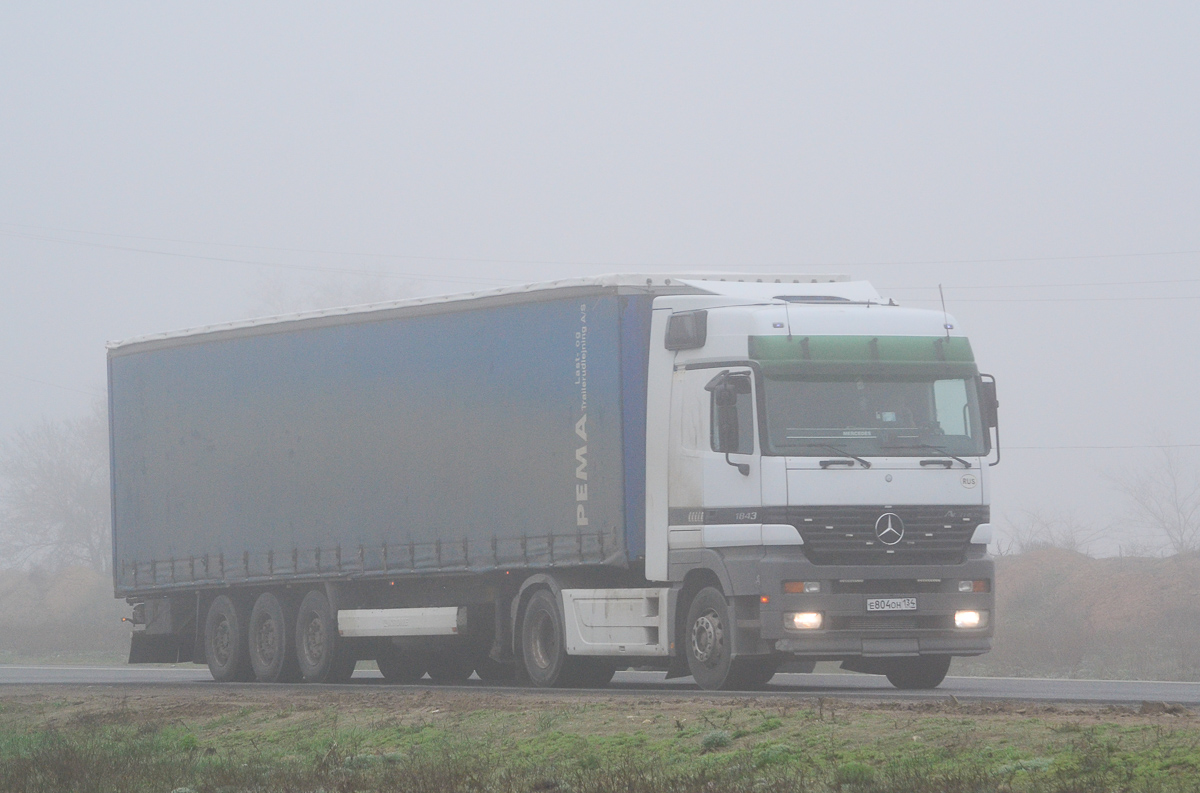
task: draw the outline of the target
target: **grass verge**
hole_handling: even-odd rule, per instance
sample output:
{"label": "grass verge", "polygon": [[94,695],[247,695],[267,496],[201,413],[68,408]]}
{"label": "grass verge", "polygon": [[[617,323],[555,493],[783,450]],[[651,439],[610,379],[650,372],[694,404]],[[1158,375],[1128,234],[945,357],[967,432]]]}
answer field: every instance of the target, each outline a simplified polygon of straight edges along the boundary
{"label": "grass verge", "polygon": [[1057,707],[929,702],[848,703],[830,700],[679,698],[543,694],[539,692],[404,691],[380,687],[364,693],[193,687],[101,691],[59,688],[0,694],[0,791],[137,791],[206,793],[320,791],[577,791],[584,793],[663,791],[842,791],[862,793],[889,791],[1200,791],[1200,727],[1188,712],[1140,714],[1131,709],[1062,709]]}

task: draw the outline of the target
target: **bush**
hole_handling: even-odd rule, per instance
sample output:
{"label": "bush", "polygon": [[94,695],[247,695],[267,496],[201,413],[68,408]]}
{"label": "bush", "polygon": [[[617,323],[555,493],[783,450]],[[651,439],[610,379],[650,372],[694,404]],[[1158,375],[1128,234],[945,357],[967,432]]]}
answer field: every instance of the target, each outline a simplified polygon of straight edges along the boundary
{"label": "bush", "polygon": [[728,731],[722,730],[717,730],[705,734],[701,740],[701,749],[705,752],[714,751],[718,749],[725,748],[732,744],[732,736]]}

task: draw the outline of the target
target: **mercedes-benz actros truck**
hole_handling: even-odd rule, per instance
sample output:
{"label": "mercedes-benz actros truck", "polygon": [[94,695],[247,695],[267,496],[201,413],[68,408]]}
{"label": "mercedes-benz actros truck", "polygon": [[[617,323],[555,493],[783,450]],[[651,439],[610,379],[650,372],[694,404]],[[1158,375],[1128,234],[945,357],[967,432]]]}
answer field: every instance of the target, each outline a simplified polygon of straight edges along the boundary
{"label": "mercedes-benz actros truck", "polygon": [[692,677],[704,690],[761,687],[779,670],[810,671],[818,660],[886,677],[899,688],[932,688],[944,679],[952,657],[988,652],[995,620],[987,468],[999,459],[995,381],[978,370],[969,341],[945,312],[900,307],[864,282],[829,276],[651,276],[590,278],[227,324],[110,344],[108,355],[115,594],[133,606],[130,662],[206,663],[216,681],[340,681],[362,660],[375,660],[387,681],[522,681],[535,686],[599,686],[630,666]]}

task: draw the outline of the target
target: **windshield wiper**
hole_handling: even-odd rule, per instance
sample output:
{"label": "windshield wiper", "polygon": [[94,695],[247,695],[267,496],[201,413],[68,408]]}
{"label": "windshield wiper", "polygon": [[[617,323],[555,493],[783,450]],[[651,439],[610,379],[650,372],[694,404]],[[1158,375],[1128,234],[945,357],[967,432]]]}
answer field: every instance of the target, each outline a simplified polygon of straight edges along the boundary
{"label": "windshield wiper", "polygon": [[914,445],[916,446],[933,450],[946,457],[950,458],[963,464],[965,468],[971,468],[973,467],[971,462],[967,460],[950,453],[941,447],[925,443],[919,443]]}
{"label": "windshield wiper", "polygon": [[[864,468],[871,468],[871,462],[855,455],[849,453],[841,448],[827,444],[814,444],[816,447],[828,449],[843,457],[848,458],[861,463]],[[822,467],[826,467],[824,464]]]}

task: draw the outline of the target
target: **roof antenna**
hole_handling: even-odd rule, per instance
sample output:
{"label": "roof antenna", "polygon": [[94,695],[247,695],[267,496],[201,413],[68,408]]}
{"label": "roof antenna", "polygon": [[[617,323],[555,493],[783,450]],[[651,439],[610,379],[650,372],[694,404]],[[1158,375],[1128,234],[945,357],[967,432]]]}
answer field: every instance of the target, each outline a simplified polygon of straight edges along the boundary
{"label": "roof antenna", "polygon": [[943,289],[941,284],[939,283],[938,288],[943,312],[944,324],[944,329],[946,332],[946,338],[950,339],[950,330],[954,327],[948,320]]}

